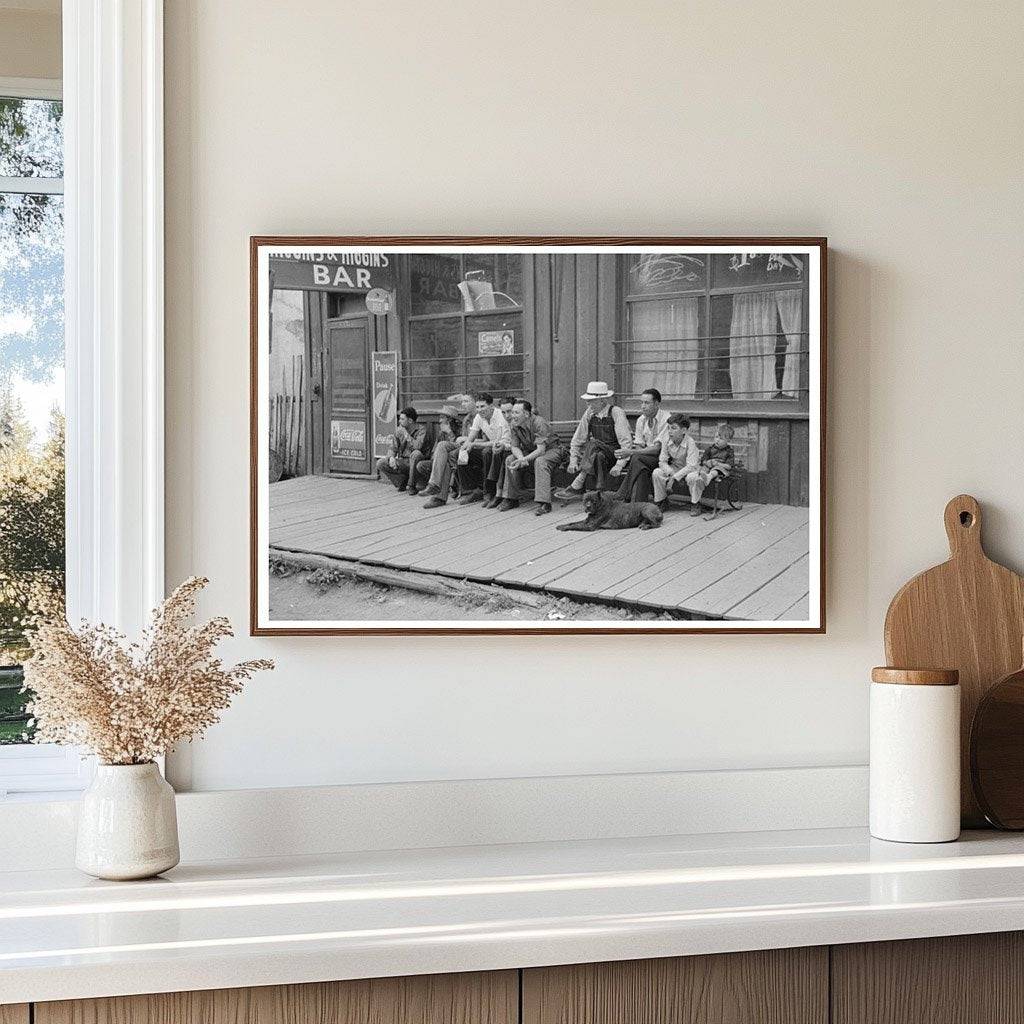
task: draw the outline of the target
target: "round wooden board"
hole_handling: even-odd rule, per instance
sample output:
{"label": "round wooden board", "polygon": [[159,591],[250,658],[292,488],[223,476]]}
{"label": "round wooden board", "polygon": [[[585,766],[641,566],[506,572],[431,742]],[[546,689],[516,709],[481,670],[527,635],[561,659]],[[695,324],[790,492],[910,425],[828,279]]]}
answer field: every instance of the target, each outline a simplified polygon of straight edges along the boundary
{"label": "round wooden board", "polygon": [[970,739],[970,769],[974,796],[987,820],[996,827],[1015,830],[1024,829],[1024,667],[993,685],[980,700],[971,728]]}
{"label": "round wooden board", "polygon": [[886,615],[884,636],[887,665],[958,669],[962,696],[961,757],[961,810],[964,827],[984,826],[985,817],[972,791],[970,764],[970,731],[977,705],[990,686],[1020,667],[1021,644],[1024,633],[1024,578],[987,558],[982,547],[982,512],[973,496],[959,495],[947,504],[944,517],[951,559],[912,578],[893,598]]}

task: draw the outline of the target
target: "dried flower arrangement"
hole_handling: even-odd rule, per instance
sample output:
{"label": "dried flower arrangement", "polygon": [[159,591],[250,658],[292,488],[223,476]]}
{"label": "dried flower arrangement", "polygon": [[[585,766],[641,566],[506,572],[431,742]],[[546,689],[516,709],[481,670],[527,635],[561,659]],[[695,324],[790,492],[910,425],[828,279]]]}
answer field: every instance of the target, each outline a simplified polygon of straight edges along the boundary
{"label": "dried flower arrangement", "polygon": [[203,625],[189,626],[198,594],[209,580],[193,576],[180,585],[156,610],[139,643],[128,644],[123,634],[107,626],[84,623],[76,631],[64,619],[41,622],[34,629],[31,641],[34,654],[25,663],[25,688],[34,695],[28,708],[37,721],[35,741],[81,746],[92,750],[102,763],[113,765],[147,764],[182,741],[198,736],[217,721],[243,683],[256,671],[273,669],[272,660],[250,660],[226,669],[212,651],[218,642],[233,634],[229,621],[219,616]]}

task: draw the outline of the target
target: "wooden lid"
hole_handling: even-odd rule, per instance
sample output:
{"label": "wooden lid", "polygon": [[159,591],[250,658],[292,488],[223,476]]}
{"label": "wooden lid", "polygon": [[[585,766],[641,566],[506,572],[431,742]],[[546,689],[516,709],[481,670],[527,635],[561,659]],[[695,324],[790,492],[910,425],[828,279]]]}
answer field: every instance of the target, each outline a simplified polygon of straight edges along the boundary
{"label": "wooden lid", "polygon": [[938,669],[934,668],[918,669],[905,669],[889,667],[876,667],[872,669],[871,678],[873,682],[878,683],[914,685],[957,685],[959,681],[959,672],[955,669]]}

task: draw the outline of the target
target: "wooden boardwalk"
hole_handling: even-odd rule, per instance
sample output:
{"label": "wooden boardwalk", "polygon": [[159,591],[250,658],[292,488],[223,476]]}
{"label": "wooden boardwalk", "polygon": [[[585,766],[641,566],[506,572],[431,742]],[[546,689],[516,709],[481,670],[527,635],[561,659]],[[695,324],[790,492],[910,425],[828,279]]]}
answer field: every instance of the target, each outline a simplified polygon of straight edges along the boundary
{"label": "wooden boardwalk", "polygon": [[320,477],[302,477],[270,485],[270,549],[324,555],[373,566],[384,566],[592,600],[615,602],[686,613],[696,618],[758,620],[804,620],[808,618],[809,546],[808,508],[749,504],[710,521],[689,516],[686,508],[670,508],[660,529],[561,533],[554,526],[583,516],[579,502],[542,517],[533,516],[533,504],[505,513],[483,509],[480,504],[424,510],[424,498],[398,492],[390,483]]}

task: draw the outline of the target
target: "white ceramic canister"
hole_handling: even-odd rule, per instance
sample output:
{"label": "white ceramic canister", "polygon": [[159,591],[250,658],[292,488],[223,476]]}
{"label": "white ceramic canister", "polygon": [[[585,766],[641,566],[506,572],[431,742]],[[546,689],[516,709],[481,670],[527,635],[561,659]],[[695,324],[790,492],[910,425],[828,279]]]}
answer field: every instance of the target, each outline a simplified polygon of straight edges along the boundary
{"label": "white ceramic canister", "polygon": [[139,879],[153,876],[176,865],[179,860],[179,849],[174,791],[162,776],[156,763],[134,765],[97,765],[93,782],[81,797],[75,865],[82,871],[99,878],[115,880]]}
{"label": "white ceramic canister", "polygon": [[909,843],[935,843],[956,840],[960,833],[960,730],[961,696],[957,670],[875,668],[872,672],[870,703],[870,834],[877,839]]}

